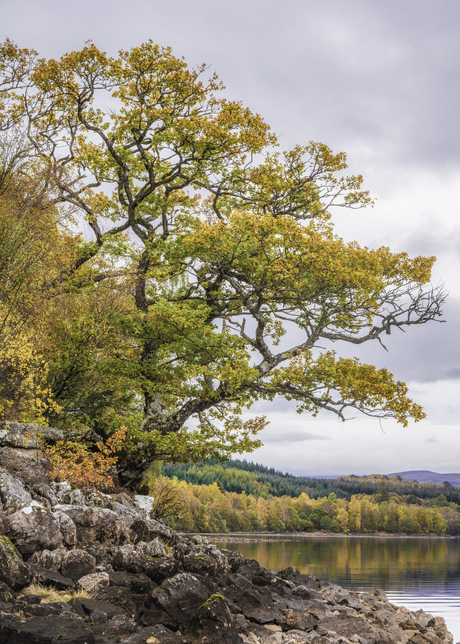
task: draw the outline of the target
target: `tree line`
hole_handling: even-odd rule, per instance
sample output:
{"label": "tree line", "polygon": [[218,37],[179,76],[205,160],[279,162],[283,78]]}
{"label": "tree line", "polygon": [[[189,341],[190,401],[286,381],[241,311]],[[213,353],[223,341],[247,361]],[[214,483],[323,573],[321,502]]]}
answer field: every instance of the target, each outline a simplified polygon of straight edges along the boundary
{"label": "tree line", "polygon": [[460,534],[460,516],[459,507],[442,500],[436,506],[427,502],[421,504],[407,504],[395,495],[388,500],[379,502],[373,495],[352,495],[350,500],[337,498],[333,492],[327,497],[311,498],[304,492],[297,497],[269,495],[265,497],[225,491],[217,482],[210,485],[197,485],[173,479],[171,483],[176,496],[183,500],[181,511],[177,516],[167,516],[167,510],[163,517],[173,529],[188,532],[213,532],[217,533],[238,532],[311,532],[319,530],[336,533],[372,534],[381,532],[392,534]]}

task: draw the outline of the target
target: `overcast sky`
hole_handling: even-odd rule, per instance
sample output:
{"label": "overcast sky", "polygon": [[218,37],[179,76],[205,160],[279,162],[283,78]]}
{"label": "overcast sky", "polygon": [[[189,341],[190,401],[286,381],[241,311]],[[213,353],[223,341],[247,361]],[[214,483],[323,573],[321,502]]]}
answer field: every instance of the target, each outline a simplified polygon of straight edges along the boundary
{"label": "overcast sky", "polygon": [[387,353],[376,345],[360,355],[380,366],[387,366],[398,379],[406,380],[415,399],[424,406],[428,419],[403,429],[391,420],[381,421],[357,417],[344,424],[325,414],[316,419],[297,415],[292,405],[281,401],[255,410],[267,414],[272,423],[262,436],[265,446],[247,458],[282,470],[308,475],[385,473],[414,469],[428,469],[441,472],[460,472],[459,424],[460,420],[460,227],[459,223],[460,155],[460,37],[460,3],[456,0],[275,0],[78,0],[1,0],[0,40],[8,37],[22,47],[35,48],[44,57],[58,57],[67,51],[80,49],[88,38],[110,55],[149,40],[168,46],[192,66],[206,62],[226,85],[226,95],[260,113],[278,135],[284,148],[314,140],[328,144],[335,152],[347,151],[351,172],[364,174],[365,184],[377,201],[373,210],[334,213],[338,232],[345,238],[373,247],[388,245],[392,250],[438,256],[432,282],[443,283],[450,294],[445,310],[445,324],[433,324],[390,336]]}

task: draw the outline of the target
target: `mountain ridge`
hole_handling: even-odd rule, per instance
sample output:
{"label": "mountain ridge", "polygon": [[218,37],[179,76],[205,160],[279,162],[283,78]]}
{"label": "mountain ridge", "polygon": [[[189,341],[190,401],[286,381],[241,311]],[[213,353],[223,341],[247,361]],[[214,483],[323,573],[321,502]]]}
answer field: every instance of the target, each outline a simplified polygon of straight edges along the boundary
{"label": "mountain ridge", "polygon": [[416,481],[420,483],[425,482],[440,483],[442,484],[446,481],[456,487],[460,487],[460,473],[440,473],[427,470],[411,470],[388,474],[391,476],[400,476],[410,481]]}

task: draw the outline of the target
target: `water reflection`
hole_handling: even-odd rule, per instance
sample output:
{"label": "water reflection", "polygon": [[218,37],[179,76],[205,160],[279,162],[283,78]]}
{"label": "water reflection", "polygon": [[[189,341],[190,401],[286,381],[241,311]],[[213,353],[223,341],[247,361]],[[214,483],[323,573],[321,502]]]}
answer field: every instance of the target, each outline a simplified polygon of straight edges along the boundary
{"label": "water reflection", "polygon": [[460,541],[456,539],[415,538],[320,536],[281,538],[264,536],[261,541],[219,543],[221,547],[239,550],[245,558],[253,558],[269,569],[278,570],[292,566],[303,572],[310,572],[320,578],[329,580],[346,588],[357,590],[370,590],[383,587],[392,603],[405,605],[411,610],[423,609],[435,615],[443,616],[456,641],[460,639]]}

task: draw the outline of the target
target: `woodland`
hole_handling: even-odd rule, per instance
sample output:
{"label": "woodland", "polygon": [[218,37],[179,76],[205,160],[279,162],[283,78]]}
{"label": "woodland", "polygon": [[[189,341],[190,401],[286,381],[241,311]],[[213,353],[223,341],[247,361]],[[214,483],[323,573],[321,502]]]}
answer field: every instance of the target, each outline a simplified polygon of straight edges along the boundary
{"label": "woodland", "polygon": [[[7,41],[0,46],[0,412],[2,420],[38,423],[63,430],[66,438],[50,455],[64,477],[78,464],[82,479],[142,489],[144,475],[155,462],[189,463],[212,459],[222,461],[257,448],[268,418],[248,414],[255,401],[265,401],[268,416],[271,402],[279,396],[293,402],[300,414],[315,415],[326,410],[344,420],[351,410],[375,417],[393,417],[404,426],[425,417],[422,408],[409,397],[407,386],[385,370],[339,355],[340,346],[380,342],[393,331],[441,319],[445,293],[429,284],[434,257],[419,257],[347,243],[334,233],[332,213],[373,205],[359,175],[347,175],[346,155],[315,141],[284,151],[265,121],[238,102],[221,98],[222,83],[203,66],[193,69],[167,49],[149,42],[111,58],[92,43],[57,60],[41,59],[36,52]],[[290,479],[280,488],[268,478],[252,481],[251,491],[229,489],[219,473],[214,495],[245,494],[246,504],[259,485],[257,504],[265,505],[257,528],[268,523],[272,505],[279,505],[277,529],[316,526],[314,515],[353,531],[351,487],[336,489],[332,513]],[[415,530],[443,531],[435,510],[413,505],[408,511]],[[255,527],[254,514],[234,525],[222,508],[219,513],[228,529]],[[391,499],[382,525],[402,527],[405,513],[393,520]],[[89,445],[79,438],[90,430],[99,438]],[[246,517],[243,505],[237,516]]]}
{"label": "woodland", "polygon": [[401,477],[381,475],[340,477],[331,480],[297,477],[255,464],[237,460],[224,463],[212,462],[189,464],[164,464],[157,485],[173,493],[176,502],[170,507],[171,515],[164,514],[170,526],[181,531],[226,533],[231,532],[305,532],[322,531],[338,533],[374,534],[378,533],[401,534],[445,534],[456,535],[460,533],[460,490],[447,483],[443,485],[411,482]]}

